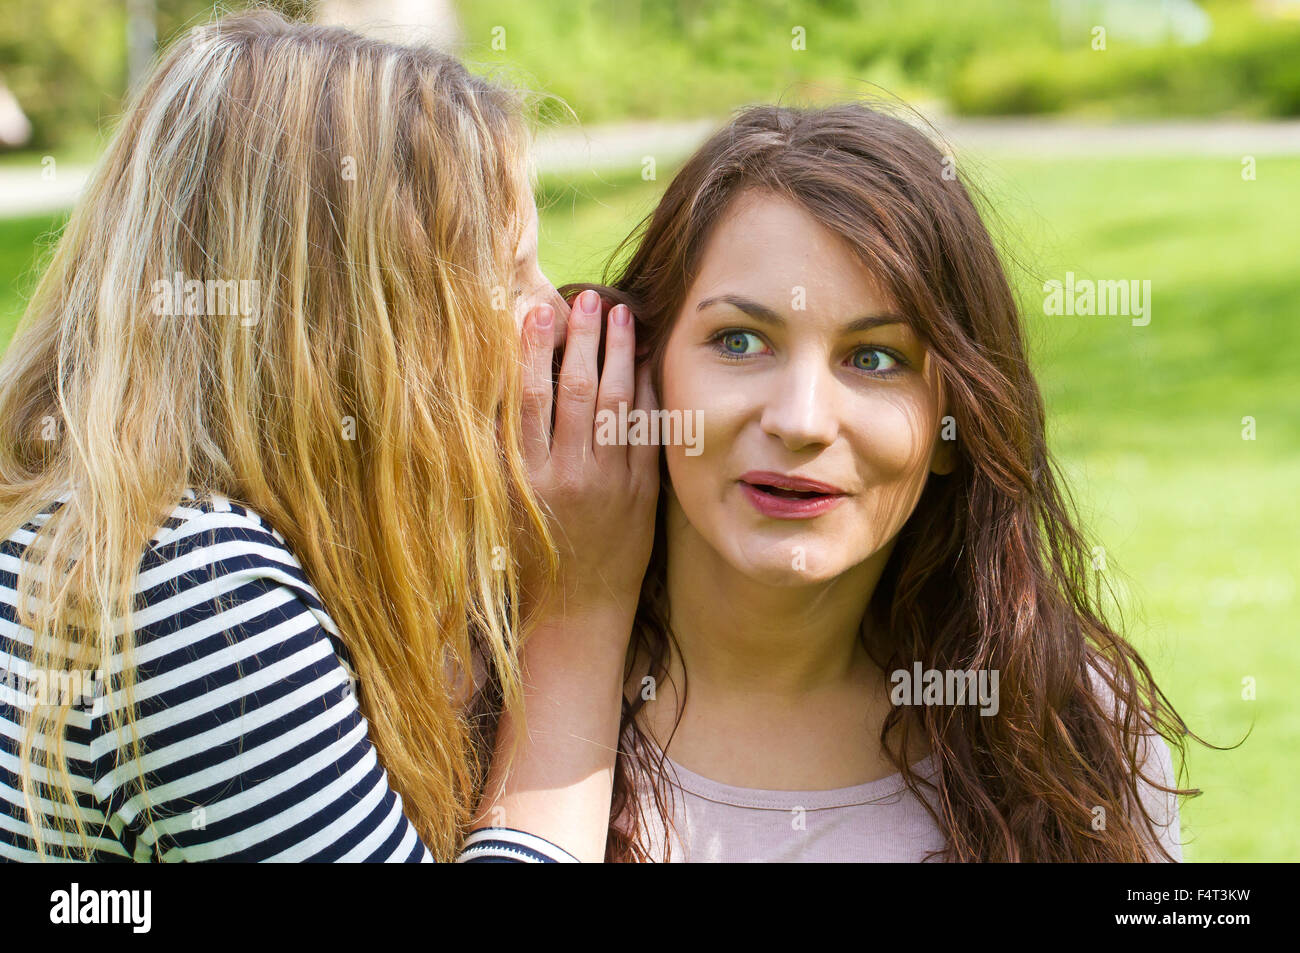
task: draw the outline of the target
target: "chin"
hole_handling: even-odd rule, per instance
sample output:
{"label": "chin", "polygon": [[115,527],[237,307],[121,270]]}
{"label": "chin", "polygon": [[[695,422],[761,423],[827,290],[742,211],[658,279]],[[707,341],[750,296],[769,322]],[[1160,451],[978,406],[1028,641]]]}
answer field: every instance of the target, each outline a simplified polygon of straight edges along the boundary
{"label": "chin", "polygon": [[737,570],[757,582],[767,585],[793,588],[824,582],[836,577],[850,567],[836,554],[826,552],[825,546],[816,541],[800,542],[798,537],[779,542],[768,540],[735,541],[728,559]]}

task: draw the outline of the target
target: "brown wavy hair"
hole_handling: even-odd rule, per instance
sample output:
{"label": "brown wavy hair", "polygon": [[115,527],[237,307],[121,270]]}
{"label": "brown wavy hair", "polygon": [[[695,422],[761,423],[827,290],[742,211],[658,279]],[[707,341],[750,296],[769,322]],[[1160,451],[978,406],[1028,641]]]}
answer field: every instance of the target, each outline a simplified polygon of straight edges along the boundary
{"label": "brown wavy hair", "polygon": [[[1067,487],[1047,448],[1043,400],[1026,356],[1020,311],[999,255],[969,190],[924,132],[882,109],[856,103],[817,109],[765,106],[745,109],[701,147],[674,178],[657,207],[615,252],[604,285],[583,285],[629,305],[639,321],[638,341],[662,394],[662,355],[713,228],[740,193],[759,189],[793,201],[844,240],[889,292],[926,343],[943,379],[958,434],[955,472],[929,482],[900,536],[866,611],[884,640],[866,647],[881,669],[998,670],[1001,711],[986,718],[973,706],[921,706],[920,722],[939,771],[932,781],[916,776],[903,756],[915,723],[895,706],[881,728],[880,743],[945,834],[946,849],[925,858],[953,861],[1142,861],[1165,849],[1139,792],[1139,780],[1167,794],[1198,795],[1141,773],[1156,732],[1183,754],[1188,731],[1137,651],[1107,619],[1107,583],[1096,569]],[[608,861],[649,861],[649,823],[672,824],[666,758],[636,723],[643,699],[625,700],[607,850]],[[630,658],[650,667],[626,676],[665,678],[672,633],[665,590],[665,544],[662,517],[638,610]],[[1092,829],[1096,807],[1106,808],[1105,830]]]}

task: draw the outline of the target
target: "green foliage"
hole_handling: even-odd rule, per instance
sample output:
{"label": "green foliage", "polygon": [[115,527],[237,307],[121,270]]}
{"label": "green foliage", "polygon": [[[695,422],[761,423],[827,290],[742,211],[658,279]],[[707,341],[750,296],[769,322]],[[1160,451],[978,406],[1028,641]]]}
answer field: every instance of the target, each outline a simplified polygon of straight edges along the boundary
{"label": "green foliage", "polygon": [[[725,114],[741,104],[785,99],[813,103],[887,91],[908,100],[949,99],[957,111],[974,114],[1074,112],[1126,115],[1300,115],[1300,22],[1265,19],[1251,4],[1218,1],[1207,4],[1215,22],[1212,38],[1197,47],[1132,45],[1112,35],[1104,52],[1091,51],[1088,35],[1064,36],[1045,0],[762,0],[551,0],[461,0],[456,4],[466,39],[464,55],[476,68],[558,97],[584,122]],[[32,147],[46,151],[88,139],[104,129],[119,113],[126,82],[125,5],[97,0],[61,0],[33,5],[24,0],[0,0],[0,72],[35,125]],[[253,5],[247,0],[156,0],[158,42],[163,46],[214,12]],[[309,13],[313,0],[259,0],[295,16]],[[567,114],[551,102],[553,119]]]}
{"label": "green foliage", "polygon": [[[1073,112],[1145,115],[1300,115],[1300,22],[1268,20],[1247,3],[1208,3],[1215,27],[1209,41],[1195,46],[1140,46],[1111,34],[1106,51],[1092,51],[1089,32],[1064,36],[1049,4],[1040,0],[840,0],[791,4],[776,0],[724,0],[707,4],[683,0],[557,0],[544,4],[483,0],[460,4],[469,58],[483,68],[504,67],[527,85],[559,95],[586,122],[632,117],[721,115],[742,104],[790,97],[814,103],[872,92],[872,83],[906,99],[948,98],[957,111],[975,114]],[[493,30],[505,43],[505,49],[493,48]],[[794,49],[797,29],[806,48]]]}
{"label": "green foliage", "polygon": [[65,0],[59,3],[31,3],[20,0],[0,0],[0,78],[7,84],[33,125],[32,148],[45,149],[93,129],[102,116],[116,113],[125,80],[125,20],[122,4],[91,0]]}
{"label": "green foliage", "polygon": [[1013,56],[994,46],[969,57],[950,77],[945,90],[954,110],[969,114],[1041,113],[1062,111],[1123,116],[1217,115],[1266,116],[1300,116],[1300,21],[1261,21],[1244,6],[1213,6],[1214,31],[1206,42],[1193,46],[1176,45],[1142,46],[1109,38],[1105,50],[1093,50],[1087,34],[1075,37],[1067,48],[1040,41],[1016,50]]}
{"label": "green foliage", "polygon": [[583,122],[633,117],[716,115],[745,103],[775,100],[795,94],[805,100],[838,99],[864,92],[870,83],[880,83],[899,96],[938,87],[957,62],[990,43],[1004,46],[1050,34],[1051,24],[1045,5],[1033,0],[967,0],[959,5],[941,0],[827,0],[794,4],[781,0],[727,0],[705,3],[688,0],[557,0],[543,4],[482,0],[458,5],[466,37],[465,57],[482,68],[504,67],[529,86],[544,89],[568,101]]}
{"label": "green foliage", "polygon": [[[86,141],[112,123],[122,108],[127,84],[125,3],[100,0],[52,0],[38,3],[27,0],[0,0],[0,79],[7,84],[34,127],[30,148],[43,150]],[[217,9],[232,10],[259,4],[276,8],[290,15],[303,15],[311,9],[311,0],[227,0],[217,6],[209,0],[155,0],[155,29],[159,50],[194,26],[209,20]]]}

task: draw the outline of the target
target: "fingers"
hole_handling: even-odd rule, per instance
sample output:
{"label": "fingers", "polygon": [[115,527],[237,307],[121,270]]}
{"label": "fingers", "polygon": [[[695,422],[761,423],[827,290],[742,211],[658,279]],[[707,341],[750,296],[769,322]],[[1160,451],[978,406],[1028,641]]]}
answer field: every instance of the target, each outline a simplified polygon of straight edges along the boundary
{"label": "fingers", "polygon": [[[658,476],[659,446],[647,442],[642,444],[633,445],[629,449],[628,465],[633,474],[642,474],[648,479],[652,478],[657,481]],[[636,387],[635,406],[652,416],[658,407],[648,363],[639,368],[636,373]]]}
{"label": "fingers", "polygon": [[548,305],[539,305],[531,310],[525,318],[522,346],[523,374],[522,427],[525,459],[530,469],[544,465],[550,455],[552,407],[552,364],[554,309]]}
{"label": "fingers", "polygon": [[598,393],[597,359],[602,322],[600,297],[596,292],[588,290],[579,295],[571,311],[556,403],[554,438],[551,445],[553,458],[575,462],[591,459],[595,410]]}
{"label": "fingers", "polygon": [[[605,351],[596,410],[596,452],[598,460],[607,461],[624,460],[626,451],[615,428],[602,428],[598,425],[606,411],[616,420],[625,419],[632,406],[635,396],[635,335],[631,312],[625,305],[618,304],[609,311],[605,342]],[[602,431],[613,431],[605,434],[606,439],[602,439]]]}
{"label": "fingers", "polygon": [[556,291],[552,288],[550,292],[550,303],[555,311],[555,317],[553,323],[553,350],[557,352],[563,349],[567,333],[567,316],[570,310],[568,302]]}

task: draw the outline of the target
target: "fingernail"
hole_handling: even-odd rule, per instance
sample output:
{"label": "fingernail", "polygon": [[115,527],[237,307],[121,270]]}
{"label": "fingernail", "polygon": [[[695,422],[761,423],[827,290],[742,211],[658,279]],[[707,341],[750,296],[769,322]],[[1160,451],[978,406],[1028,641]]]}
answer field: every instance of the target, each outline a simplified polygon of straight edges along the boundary
{"label": "fingernail", "polygon": [[631,320],[631,314],[629,309],[624,305],[621,304],[614,307],[611,313],[611,318],[616,325],[625,326],[629,324]]}
{"label": "fingernail", "polygon": [[535,326],[540,329],[545,329],[550,327],[552,323],[554,315],[553,307],[547,305],[540,305],[535,314]]}
{"label": "fingernail", "polygon": [[580,306],[583,312],[587,314],[598,314],[600,307],[600,297],[598,293],[592,290],[585,290],[580,296]]}

